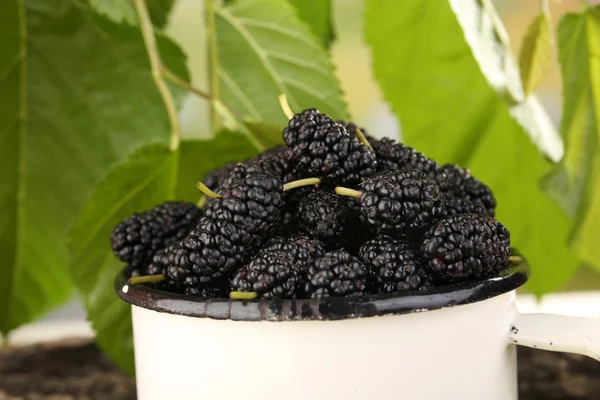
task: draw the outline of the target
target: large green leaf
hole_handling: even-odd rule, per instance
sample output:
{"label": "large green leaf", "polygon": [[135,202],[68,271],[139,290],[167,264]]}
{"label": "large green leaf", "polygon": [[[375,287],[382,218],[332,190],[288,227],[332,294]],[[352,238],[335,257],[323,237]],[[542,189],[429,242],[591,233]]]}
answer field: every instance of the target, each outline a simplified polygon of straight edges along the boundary
{"label": "large green leaf", "polygon": [[[66,233],[78,210],[91,191],[95,182],[104,175],[112,163],[121,159],[134,148],[150,141],[168,143],[168,124],[162,101],[153,83],[141,37],[137,30],[126,25],[118,25],[94,13],[84,2],[59,0],[8,0],[0,2],[0,128],[0,252],[0,331],[6,332],[42,314],[69,297],[71,293],[71,283],[67,273]],[[173,63],[169,66],[185,76],[184,58],[180,51],[168,41],[159,40],[161,51]]]}
{"label": "large green leaf", "polygon": [[[88,0],[95,10],[118,23],[125,22],[134,25],[138,23],[138,19],[132,1],[128,0]],[[175,0],[146,0],[146,4],[153,24],[160,28],[165,27],[169,13],[174,4]]]}
{"label": "large green leaf", "polygon": [[534,19],[530,24],[522,41],[519,64],[525,94],[529,94],[536,88],[543,78],[550,64],[552,52],[552,27],[548,10],[543,10]]}
{"label": "large green leaf", "polygon": [[[512,117],[520,123],[532,138],[552,159],[557,160],[562,154],[561,142],[547,115],[534,95],[524,98],[517,65],[503,39],[507,35],[490,6],[483,8],[478,0],[444,0],[435,2],[415,0],[396,1],[392,0],[367,0],[365,29],[367,42],[371,45],[376,76],[382,84],[383,94],[402,121],[403,132],[409,132],[413,144],[427,149],[431,156],[442,161],[446,160],[466,164],[477,146],[481,129],[492,122],[493,116],[486,111],[499,95],[509,107]],[[442,135],[453,140],[441,140],[436,136]],[[446,121],[457,121],[450,125]]]}
{"label": "large green leaf", "polygon": [[173,200],[174,196],[178,166],[178,152],[170,152],[167,146],[160,145],[149,145],[132,154],[125,162],[114,168],[96,188],[77,219],[70,233],[70,243],[71,259],[70,268],[73,279],[82,298],[96,334],[98,344],[115,362],[125,370],[132,373],[133,367],[130,307],[114,294],[113,283],[117,273],[124,266],[111,254],[109,237],[112,230],[119,222],[133,213],[148,209],[167,200]]}
{"label": "large green leaf", "polygon": [[545,181],[545,187],[548,193],[559,202],[567,212],[575,216],[576,222],[571,237],[572,245],[583,259],[600,268],[600,248],[597,241],[600,233],[600,145],[600,5],[578,14],[568,14],[561,20],[559,28],[559,54],[563,79],[563,116],[561,131],[567,147],[565,156],[561,163]]}
{"label": "large green leaf", "polygon": [[310,26],[312,31],[325,47],[329,47],[335,37],[333,26],[333,17],[331,0],[288,0],[296,9],[299,18]]}
{"label": "large green leaf", "polygon": [[[572,272],[577,264],[566,245],[570,221],[542,194],[538,181],[550,166],[530,142],[522,127],[516,121],[514,111],[519,91],[507,83],[515,74],[496,62],[500,55],[493,53],[498,46],[491,46],[497,39],[484,28],[490,26],[492,17],[474,1],[442,1],[436,2],[409,0],[399,2],[392,0],[367,0],[366,34],[374,59],[375,73],[385,97],[401,120],[405,140],[441,163],[454,162],[473,169],[474,174],[490,185],[499,201],[498,217],[511,231],[514,244],[530,259],[534,272],[531,289],[539,293],[557,288],[562,278]],[[519,107],[535,105],[526,102]],[[477,27],[476,21],[486,22]]]}
{"label": "large green leaf", "polygon": [[334,69],[325,50],[310,32],[307,26],[299,20],[293,7],[285,0],[237,0],[233,4],[215,9],[216,38],[218,53],[219,96],[224,103],[251,119],[282,125],[287,121],[279,106],[278,97],[282,93],[286,95],[292,109],[296,112],[313,107],[341,120],[348,117],[346,105],[343,101],[339,82],[334,75]]}

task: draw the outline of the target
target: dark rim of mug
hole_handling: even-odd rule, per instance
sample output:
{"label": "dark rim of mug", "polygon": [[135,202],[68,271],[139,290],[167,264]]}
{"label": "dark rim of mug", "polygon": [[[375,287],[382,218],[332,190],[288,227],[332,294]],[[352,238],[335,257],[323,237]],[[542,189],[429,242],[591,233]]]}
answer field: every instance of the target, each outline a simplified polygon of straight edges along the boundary
{"label": "dark rim of mug", "polygon": [[427,311],[479,302],[514,290],[523,285],[528,279],[530,274],[528,262],[513,248],[513,255],[521,256],[521,261],[511,263],[499,276],[476,282],[467,282],[424,290],[341,298],[270,300],[259,299],[248,301],[224,299],[211,299],[182,295],[158,290],[142,284],[128,285],[124,269],[116,276],[115,289],[118,296],[127,303],[150,310],[189,317],[244,321],[285,321],[308,320],[333,320],[403,314]]}

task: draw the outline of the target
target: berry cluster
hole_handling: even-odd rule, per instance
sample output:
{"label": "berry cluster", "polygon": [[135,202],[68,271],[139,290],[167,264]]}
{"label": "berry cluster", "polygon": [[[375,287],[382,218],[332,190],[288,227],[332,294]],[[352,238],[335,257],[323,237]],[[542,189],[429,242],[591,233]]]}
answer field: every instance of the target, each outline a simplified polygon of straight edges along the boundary
{"label": "berry cluster", "polygon": [[207,174],[202,181],[211,197],[202,210],[190,203],[170,202],[124,220],[114,230],[111,237],[113,253],[128,265],[131,276],[152,275],[157,278],[151,284],[163,290],[201,297],[262,298],[315,298],[426,290],[433,287],[495,276],[508,266],[510,254],[510,235],[506,228],[494,219],[496,202],[490,189],[466,170],[454,165],[440,165],[416,150],[388,138],[379,140],[364,134],[355,124],[334,120],[312,108],[292,117],[283,133],[284,146],[274,147],[251,159],[230,163]]}

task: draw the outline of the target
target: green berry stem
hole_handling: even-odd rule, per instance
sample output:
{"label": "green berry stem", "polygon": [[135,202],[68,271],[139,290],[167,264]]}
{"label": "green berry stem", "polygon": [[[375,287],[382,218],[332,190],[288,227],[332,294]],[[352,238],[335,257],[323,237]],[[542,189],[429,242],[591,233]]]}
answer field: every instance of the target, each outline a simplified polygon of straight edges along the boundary
{"label": "green berry stem", "polygon": [[283,185],[283,191],[288,191],[288,190],[300,187],[307,186],[316,185],[321,183],[321,180],[318,178],[307,178],[298,180],[295,181],[289,182]]}
{"label": "green berry stem", "polygon": [[165,275],[161,274],[157,274],[155,275],[147,275],[130,278],[128,281],[128,284],[133,285],[144,283],[154,282],[158,282],[166,280],[166,279]]}
{"label": "green berry stem", "polygon": [[371,144],[370,144],[365,136],[361,130],[357,127],[356,130],[356,135],[360,142],[367,146],[367,147],[372,148]]}
{"label": "green berry stem", "polygon": [[282,110],[288,119],[289,120],[291,120],[294,116],[294,114],[288,102],[286,95],[282,93],[283,94],[280,94],[278,98],[279,100],[280,106]]}
{"label": "green berry stem", "polygon": [[258,293],[256,292],[249,292],[231,291],[229,295],[230,299],[237,300],[250,300],[254,299],[258,297]]}
{"label": "green berry stem", "polygon": [[362,192],[357,190],[352,189],[343,187],[336,187],[335,190],[336,194],[346,196],[359,198],[362,196]]}
{"label": "green berry stem", "polygon": [[196,185],[197,188],[207,196],[214,199],[221,197],[220,195],[214,192],[201,182],[197,182]]}
{"label": "green berry stem", "polygon": [[517,263],[523,261],[523,258],[520,256],[510,256],[509,258],[509,262],[513,263]]}
{"label": "green berry stem", "polygon": [[208,196],[204,195],[202,195],[197,203],[197,207],[200,209],[204,209],[207,203]]}

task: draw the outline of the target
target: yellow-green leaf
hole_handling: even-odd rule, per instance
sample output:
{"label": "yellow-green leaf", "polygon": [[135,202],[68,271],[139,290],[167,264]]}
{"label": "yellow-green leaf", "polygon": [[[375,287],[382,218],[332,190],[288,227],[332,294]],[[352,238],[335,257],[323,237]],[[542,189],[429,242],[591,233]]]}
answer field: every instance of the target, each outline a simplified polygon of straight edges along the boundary
{"label": "yellow-green leaf", "polygon": [[550,16],[548,11],[541,11],[530,24],[522,41],[519,59],[519,64],[523,86],[526,95],[530,94],[539,85],[547,71],[550,63],[552,51],[552,34]]}
{"label": "yellow-green leaf", "polygon": [[600,237],[600,52],[600,5],[585,10],[578,14],[567,14],[561,21],[559,27],[559,58],[561,65],[563,80],[563,118],[561,128],[561,133],[566,144],[566,154],[560,165],[549,175],[544,183],[545,190],[561,204],[564,209],[575,217],[576,222],[571,233],[571,245],[585,261],[600,269],[600,247],[597,242]]}

